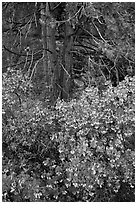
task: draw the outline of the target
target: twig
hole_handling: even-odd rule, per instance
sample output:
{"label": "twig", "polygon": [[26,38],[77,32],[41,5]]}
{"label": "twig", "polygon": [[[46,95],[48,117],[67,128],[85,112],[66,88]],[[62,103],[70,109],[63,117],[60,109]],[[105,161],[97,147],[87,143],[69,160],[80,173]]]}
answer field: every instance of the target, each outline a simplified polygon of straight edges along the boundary
{"label": "twig", "polygon": [[27,54],[25,62],[23,69],[24,71],[25,69],[27,64],[29,51],[27,51]]}
{"label": "twig", "polygon": [[32,16],[24,27],[26,27],[29,23],[29,29],[28,27],[27,31],[25,35],[25,39],[26,39],[30,30],[32,24],[33,16]]}
{"label": "twig", "polygon": [[43,58],[44,57],[40,58],[39,61],[38,59],[34,66],[29,80],[28,83],[29,84],[32,78],[34,72],[37,66],[41,59],[42,61]]}
{"label": "twig", "polygon": [[62,88],[59,84],[55,82],[58,87],[62,90],[64,91],[62,92],[65,92],[69,97],[69,94],[63,89],[65,88]]}
{"label": "twig", "polygon": [[62,67],[69,77],[70,78],[71,78],[70,74],[68,72],[62,64],[63,63],[60,63]]}
{"label": "twig", "polygon": [[61,3],[60,1],[52,10],[52,13]]}
{"label": "twig", "polygon": [[34,19],[36,27],[37,29],[38,25],[37,22],[36,13],[34,13]]}
{"label": "twig", "polygon": [[[9,52],[16,55],[21,56],[25,56],[26,58],[27,54],[21,54],[13,51],[8,48],[4,45],[3,44],[3,48]],[[53,52],[48,49],[43,49],[39,51],[34,53],[34,55],[36,55],[43,50],[46,50],[52,54],[52,53]],[[27,55],[31,57],[33,55],[31,54]]]}
{"label": "twig", "polygon": [[[101,39],[107,44],[108,44],[107,42],[102,36],[98,28],[93,21],[92,22],[94,25]],[[109,45],[109,46],[110,46],[111,45]]]}
{"label": "twig", "polygon": [[31,65],[32,67],[33,59],[33,49],[32,51],[32,55],[31,62],[28,69],[28,76],[29,76]]}
{"label": "twig", "polygon": [[53,23],[64,23],[68,22],[72,19],[76,17],[78,13],[82,10],[83,6],[81,6],[81,8],[71,17],[66,20],[60,21],[56,21]]}

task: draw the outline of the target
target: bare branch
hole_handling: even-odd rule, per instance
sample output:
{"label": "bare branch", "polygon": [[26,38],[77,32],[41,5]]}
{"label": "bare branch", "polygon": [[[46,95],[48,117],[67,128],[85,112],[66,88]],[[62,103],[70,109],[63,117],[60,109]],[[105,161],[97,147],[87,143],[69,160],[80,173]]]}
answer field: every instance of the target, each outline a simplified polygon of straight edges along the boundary
{"label": "bare branch", "polygon": [[56,21],[53,23],[64,23],[68,22],[72,19],[76,17],[78,14],[83,8],[83,6],[81,6],[81,8],[71,17],[66,20],[60,21]]}
{"label": "bare branch", "polygon": [[70,74],[68,72],[62,64],[63,63],[60,63],[63,69],[67,74],[69,77],[70,78],[71,78]]}
{"label": "bare branch", "polygon": [[[18,53],[11,50],[4,45],[3,44],[3,48],[7,51],[13,54],[20,56],[25,56],[26,58],[27,54]],[[33,54],[36,55],[40,52],[42,52],[42,50],[45,50],[43,49],[41,49],[41,50]],[[45,49],[46,50],[52,54],[52,53],[49,49]],[[27,55],[31,57],[33,55],[31,54]]]}
{"label": "bare branch", "polygon": [[31,62],[28,69],[28,77],[30,72],[30,71],[33,61],[33,55],[34,57],[33,52],[32,50],[32,55]]}
{"label": "bare branch", "polygon": [[24,66],[23,70],[25,70],[27,64],[29,51],[27,51],[27,54]]}
{"label": "bare branch", "polygon": [[32,77],[37,66],[41,59],[42,60],[43,58],[42,56],[42,58],[36,61],[36,62],[33,68],[30,78],[28,82],[29,85],[30,81],[31,83]]}

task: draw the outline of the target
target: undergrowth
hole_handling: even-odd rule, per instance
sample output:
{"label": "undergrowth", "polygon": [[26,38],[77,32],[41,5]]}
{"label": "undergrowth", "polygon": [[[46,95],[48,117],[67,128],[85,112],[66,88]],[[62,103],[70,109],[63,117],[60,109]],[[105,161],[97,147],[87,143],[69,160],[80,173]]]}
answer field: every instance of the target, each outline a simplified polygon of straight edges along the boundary
{"label": "undergrowth", "polygon": [[21,74],[17,75],[13,73],[3,75],[3,132],[2,136],[3,150],[3,201],[15,202],[56,201],[69,201],[73,202],[77,201],[106,202],[112,201],[115,202],[119,201],[124,202],[134,201],[135,175],[135,153],[134,155],[135,146],[135,78],[127,77],[116,87],[109,86],[100,96],[97,88],[92,87],[84,90],[78,100],[74,99],[69,102],[58,100],[56,106],[51,108],[44,107],[41,101],[32,99],[30,93],[30,84],[29,88]]}

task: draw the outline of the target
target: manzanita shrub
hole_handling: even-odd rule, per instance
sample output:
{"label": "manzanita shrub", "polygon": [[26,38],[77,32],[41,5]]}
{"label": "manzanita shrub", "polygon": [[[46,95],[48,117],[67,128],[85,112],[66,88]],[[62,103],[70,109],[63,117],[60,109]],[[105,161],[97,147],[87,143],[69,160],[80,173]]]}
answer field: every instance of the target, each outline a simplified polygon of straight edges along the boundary
{"label": "manzanita shrub", "polygon": [[56,106],[51,108],[43,108],[42,103],[38,100],[32,100],[30,96],[24,94],[21,104],[18,106],[18,96],[15,100],[13,92],[19,80],[16,78],[16,83],[11,83],[10,77],[14,82],[15,75],[12,77],[6,76],[3,80],[3,113],[6,118],[3,122],[3,201],[23,202],[27,201],[31,202],[40,201],[69,201],[73,202],[78,201],[103,202],[134,201],[135,181],[135,158],[134,160],[135,141],[135,78],[127,77],[116,87],[112,87],[111,84],[99,95],[98,89],[93,87],[85,89],[78,100],[74,99],[68,102],[58,100]]}

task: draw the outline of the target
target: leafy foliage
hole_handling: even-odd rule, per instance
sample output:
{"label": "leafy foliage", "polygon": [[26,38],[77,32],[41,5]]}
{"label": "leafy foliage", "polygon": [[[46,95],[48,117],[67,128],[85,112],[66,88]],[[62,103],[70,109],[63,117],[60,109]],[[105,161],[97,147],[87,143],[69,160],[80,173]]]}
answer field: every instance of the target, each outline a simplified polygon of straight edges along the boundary
{"label": "leafy foliage", "polygon": [[[120,83],[118,87],[114,87],[110,84],[102,93],[98,93],[98,89],[93,87],[85,89],[78,100],[74,99],[68,102],[58,100],[56,106],[51,108],[46,107],[44,108],[42,103],[38,100],[32,100],[29,94],[28,96],[26,87],[21,73],[16,74],[12,72],[3,76],[3,112],[4,118],[8,119],[3,121],[3,201],[17,202],[54,201],[102,201],[134,201],[134,185],[135,187],[134,174],[134,146],[135,124],[134,117],[135,101],[135,78],[128,77]],[[12,93],[14,89],[22,98],[21,104],[18,105],[18,98]],[[23,93],[21,93],[21,86],[17,89],[20,80],[23,84]]]}
{"label": "leafy foliage", "polygon": [[[57,137],[60,143],[59,148],[63,162],[66,164],[66,157],[69,161],[67,167],[70,183],[71,181],[75,187],[84,187],[89,193],[94,201],[110,201],[112,195],[118,192],[122,182],[129,183],[132,188],[134,185],[134,116],[134,87],[133,89],[134,79],[130,78],[126,78],[125,81],[121,82],[118,88],[113,88],[111,85],[108,90],[104,92],[101,99],[97,93],[97,89],[92,88],[84,92],[79,101],[72,101],[69,103],[62,103],[57,105],[61,119],[59,120],[63,129]],[[99,195],[96,194],[96,188],[101,190],[98,190]],[[100,196],[103,188],[104,195]],[[100,200],[99,196],[105,200]]]}

